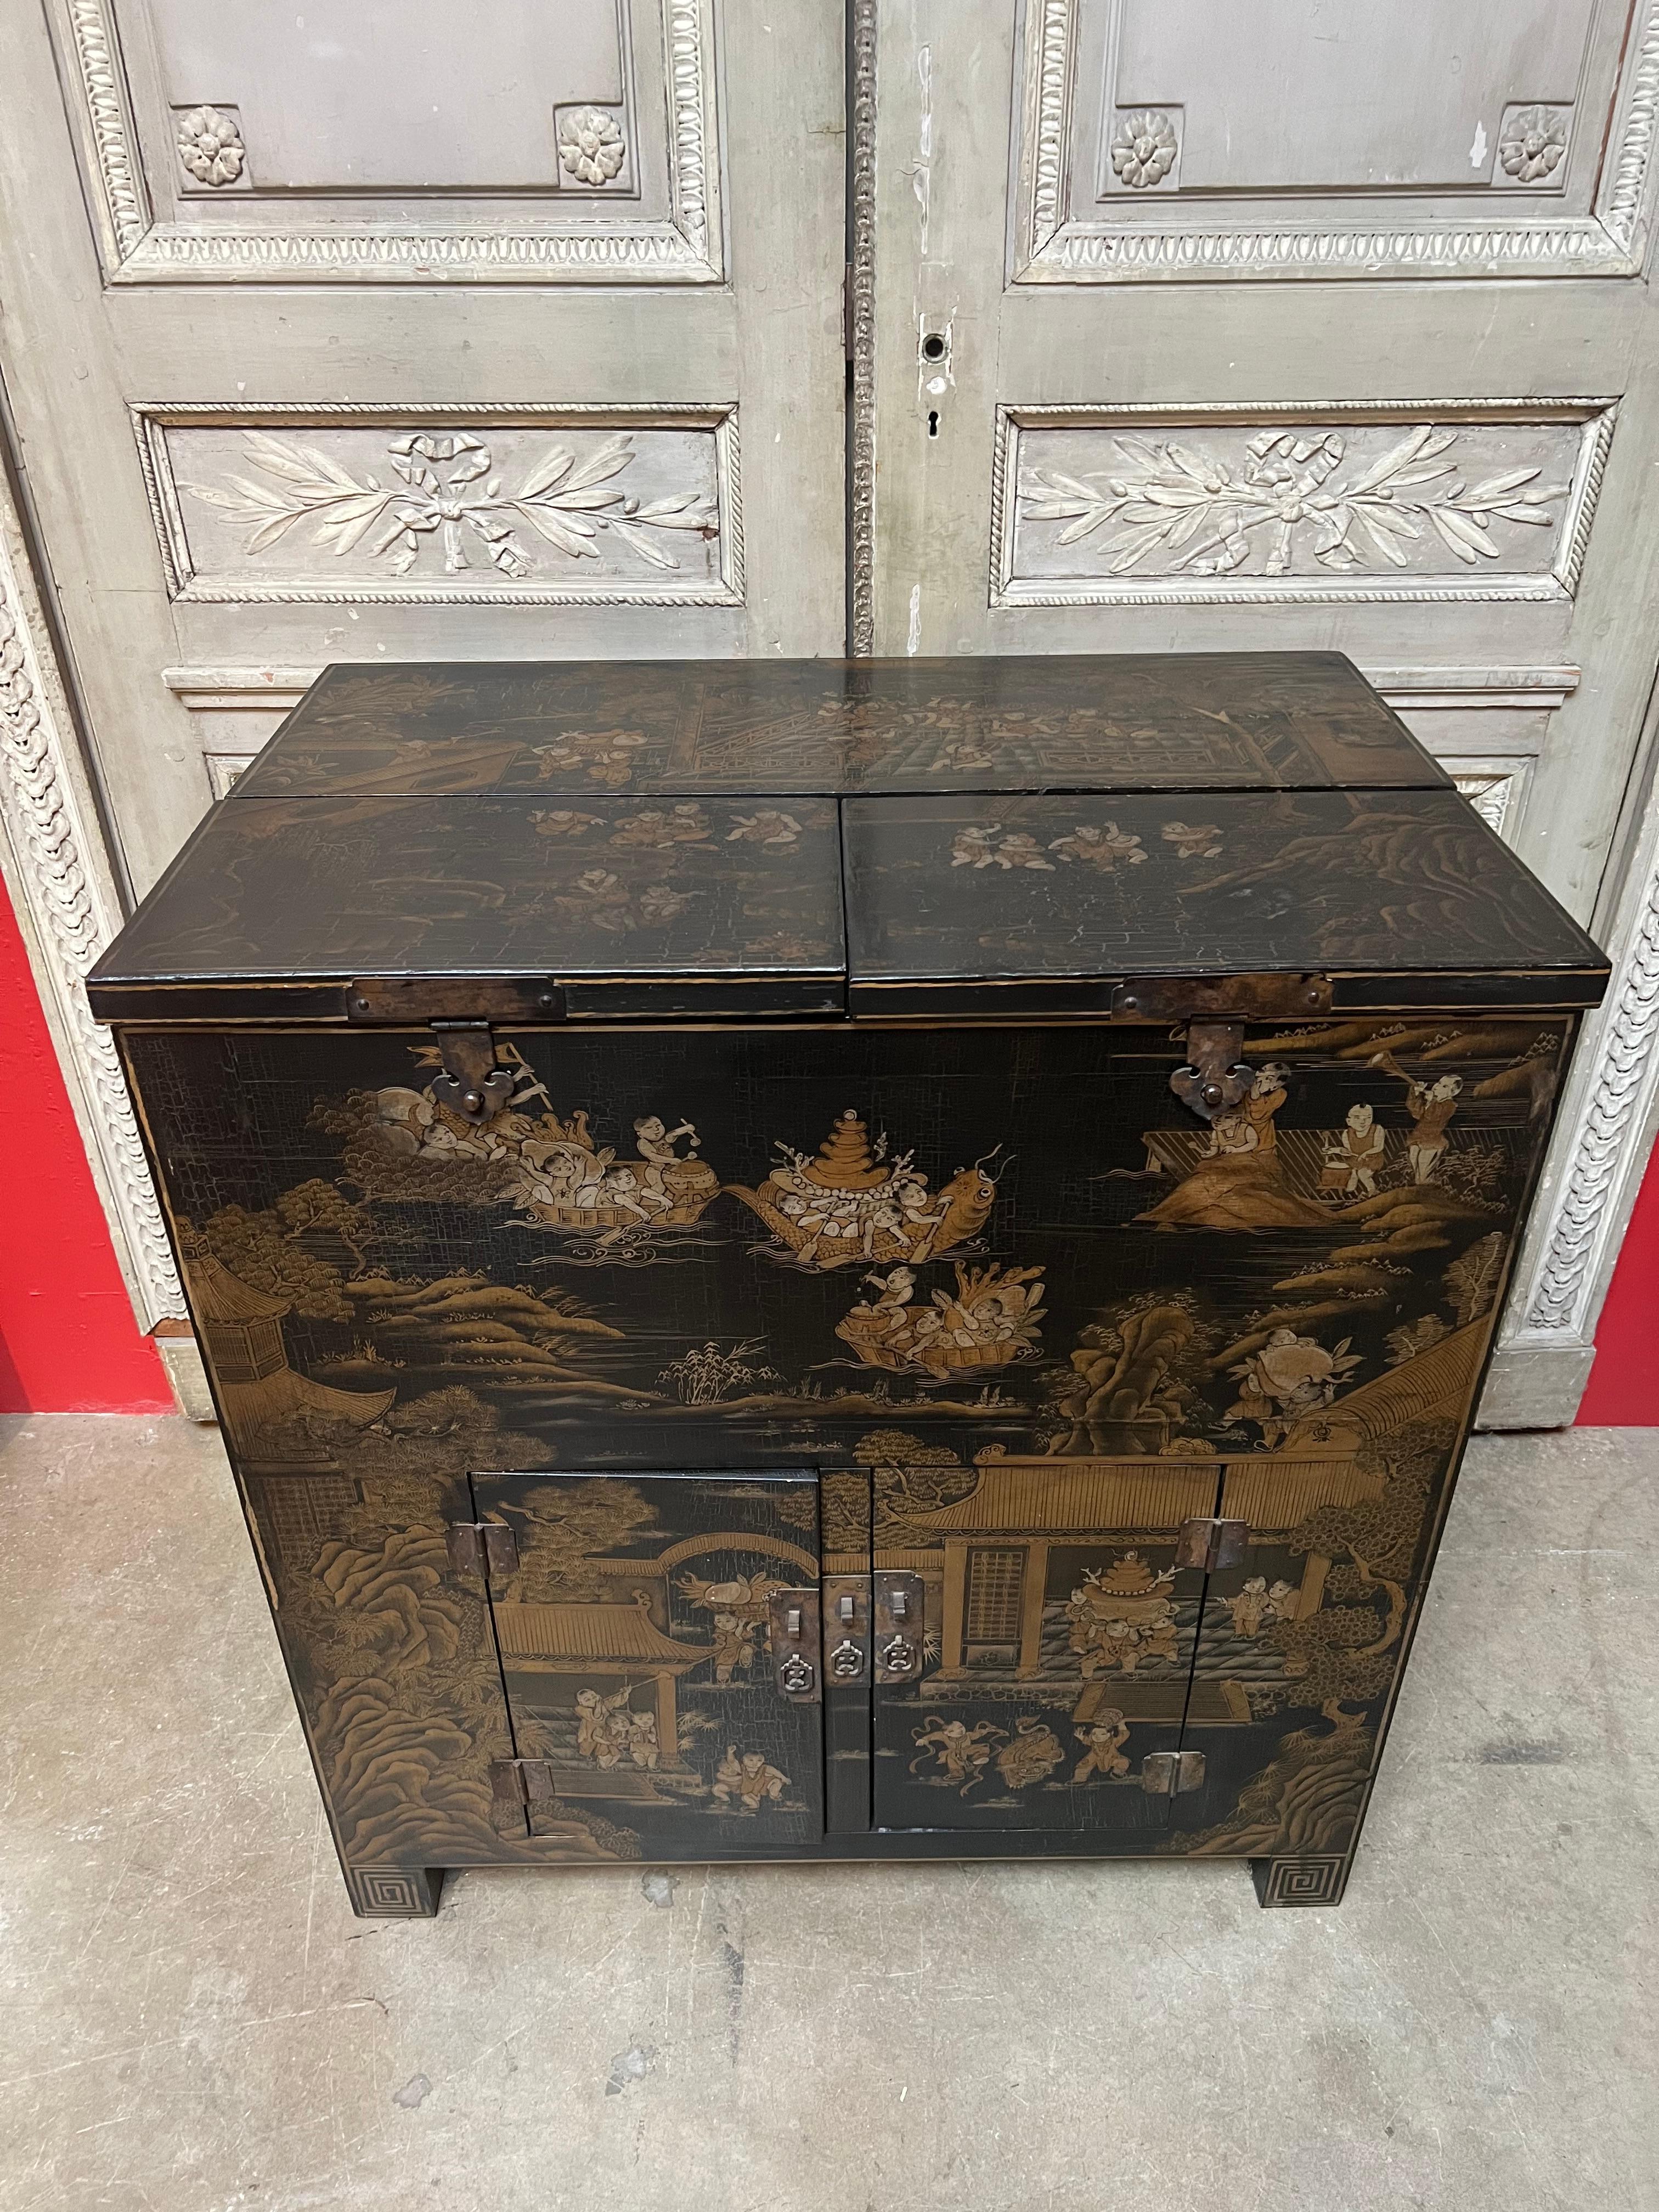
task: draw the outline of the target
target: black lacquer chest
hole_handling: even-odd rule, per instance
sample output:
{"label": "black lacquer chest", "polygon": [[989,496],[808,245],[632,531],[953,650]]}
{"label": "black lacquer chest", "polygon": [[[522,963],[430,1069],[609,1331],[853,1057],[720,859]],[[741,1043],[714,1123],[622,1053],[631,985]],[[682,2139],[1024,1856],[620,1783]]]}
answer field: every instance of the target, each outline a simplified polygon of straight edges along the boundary
{"label": "black lacquer chest", "polygon": [[1579,1013],[1602,994],[1606,962],[1340,655],[332,668],[195,836],[92,975],[93,1009],[116,1026],[285,1658],[356,1909],[431,1911],[443,1869],[506,1863],[1065,1855],[1248,1859],[1267,1904],[1340,1899]]}

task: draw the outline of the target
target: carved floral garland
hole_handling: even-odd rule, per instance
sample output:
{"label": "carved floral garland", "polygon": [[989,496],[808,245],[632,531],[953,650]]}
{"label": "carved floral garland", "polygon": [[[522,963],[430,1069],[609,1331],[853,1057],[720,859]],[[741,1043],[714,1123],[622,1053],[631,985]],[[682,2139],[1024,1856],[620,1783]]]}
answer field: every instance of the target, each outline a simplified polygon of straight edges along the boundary
{"label": "carved floral garland", "polygon": [[1022,512],[1031,521],[1064,521],[1057,544],[1079,544],[1114,521],[1120,526],[1097,550],[1105,555],[1107,574],[1122,574],[1159,555],[1163,572],[1218,576],[1241,569],[1267,532],[1266,574],[1285,576],[1312,532],[1311,555],[1322,568],[1346,574],[1385,562],[1397,569],[1410,566],[1407,548],[1429,526],[1455,559],[1469,567],[1501,557],[1503,548],[1491,532],[1495,520],[1548,528],[1556,520],[1547,503],[1566,496],[1568,486],[1534,487],[1539,466],[1509,469],[1468,488],[1444,456],[1460,434],[1425,423],[1352,477],[1340,477],[1346,446],[1338,431],[1266,430],[1250,441],[1242,471],[1209,452],[1172,441],[1153,444],[1125,435],[1112,441],[1125,465],[1118,471],[1074,477],[1055,469],[1034,469],[1018,487]]}
{"label": "carved floral garland", "polygon": [[719,536],[718,514],[700,494],[673,495],[643,503],[611,482],[635,459],[630,432],[617,433],[582,461],[564,446],[551,446],[515,491],[503,495],[489,446],[468,433],[404,433],[389,441],[387,451],[400,484],[383,485],[373,473],[360,478],[320,449],[252,429],[245,434],[250,464],[276,483],[231,477],[227,486],[186,485],[194,497],[252,521],[246,550],[260,552],[306,518],[316,520],[312,543],[342,558],[375,530],[370,556],[389,556],[392,573],[403,576],[416,565],[423,540],[441,537],[447,574],[468,569],[466,538],[475,538],[495,568],[515,580],[532,573],[533,558],[513,531],[515,517],[568,558],[599,557],[599,537],[608,532],[657,569],[676,570],[680,563],[653,538],[654,532],[690,531],[708,539]]}

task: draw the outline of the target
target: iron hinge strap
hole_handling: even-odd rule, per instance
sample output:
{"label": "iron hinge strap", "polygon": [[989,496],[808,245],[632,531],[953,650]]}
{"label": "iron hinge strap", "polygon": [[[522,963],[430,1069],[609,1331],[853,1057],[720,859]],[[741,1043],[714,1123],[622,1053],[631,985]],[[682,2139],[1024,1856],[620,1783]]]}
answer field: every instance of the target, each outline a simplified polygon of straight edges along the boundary
{"label": "iron hinge strap", "polygon": [[448,1529],[448,1554],[451,1566],[459,1572],[481,1573],[487,1566],[491,1577],[507,1577],[518,1571],[520,1561],[515,1534],[508,1523],[494,1521],[478,1522],[451,1522]]}

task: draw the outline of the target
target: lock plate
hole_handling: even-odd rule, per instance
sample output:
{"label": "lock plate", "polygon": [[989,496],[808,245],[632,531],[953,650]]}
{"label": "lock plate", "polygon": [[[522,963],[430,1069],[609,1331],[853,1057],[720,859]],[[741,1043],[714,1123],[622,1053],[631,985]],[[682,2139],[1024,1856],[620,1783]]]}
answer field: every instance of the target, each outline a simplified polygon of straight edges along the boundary
{"label": "lock plate", "polygon": [[820,1594],[817,1588],[775,1589],[769,1601],[769,1640],[775,1683],[780,1693],[796,1704],[815,1704],[821,1701],[822,1651]]}
{"label": "lock plate", "polygon": [[482,1022],[434,1022],[430,1025],[439,1045],[443,1071],[430,1080],[429,1090],[434,1101],[475,1125],[485,1123],[505,1106],[513,1091],[514,1078],[511,1070],[496,1065],[494,1037],[489,1024]]}
{"label": "lock plate", "polygon": [[1249,1548],[1249,1524],[1246,1520],[1191,1518],[1182,1524],[1177,1535],[1174,1564],[1177,1569],[1194,1569],[1207,1571],[1224,1571],[1242,1563]]}
{"label": "lock plate", "polygon": [[1170,1087],[1180,1101],[1206,1122],[1240,1103],[1249,1091],[1255,1071],[1242,1063],[1244,1032],[1243,1023],[1206,1020],[1190,1023],[1187,1034],[1188,1064],[1170,1073]]}
{"label": "lock plate", "polygon": [[925,1586],[920,1575],[906,1572],[878,1573],[873,1579],[872,1626],[876,1680],[880,1684],[896,1686],[918,1682],[924,1668]]}
{"label": "lock plate", "polygon": [[491,1761],[489,1775],[493,1799],[501,1803],[524,1804],[550,1800],[556,1796],[548,1760],[515,1759]]}
{"label": "lock plate", "polygon": [[857,1687],[868,1680],[871,1622],[871,1587],[868,1577],[830,1575],[823,1584],[823,1662],[825,1683],[830,1689]]}
{"label": "lock plate", "polygon": [[515,1534],[508,1523],[498,1521],[449,1523],[447,1546],[451,1567],[460,1572],[483,1573],[487,1565],[491,1577],[502,1580],[519,1571],[519,1557]]}
{"label": "lock plate", "polygon": [[1141,1770],[1142,1788],[1146,1794],[1175,1796],[1202,1788],[1206,1777],[1206,1754],[1196,1751],[1150,1753],[1143,1758]]}

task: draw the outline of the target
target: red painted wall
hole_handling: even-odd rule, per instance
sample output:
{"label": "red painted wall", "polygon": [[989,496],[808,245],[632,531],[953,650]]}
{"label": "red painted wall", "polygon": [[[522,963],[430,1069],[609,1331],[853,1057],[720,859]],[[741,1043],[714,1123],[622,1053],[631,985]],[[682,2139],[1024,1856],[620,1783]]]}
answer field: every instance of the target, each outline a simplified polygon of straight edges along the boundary
{"label": "red painted wall", "polygon": [[14,915],[0,886],[0,1094],[8,1103],[12,1147],[0,1185],[0,1413],[71,1411],[156,1413],[176,1410],[155,1345],[139,1329],[121,1276]]}
{"label": "red painted wall", "polygon": [[[173,1403],[157,1352],[135,1323],[10,905],[0,893],[0,1094],[14,1103],[13,1129],[25,1136],[0,1184],[0,1413],[64,1411],[171,1413]],[[1579,1425],[1659,1425],[1659,1161],[1649,1166],[1598,1330],[1596,1358]]]}
{"label": "red painted wall", "polygon": [[1596,1332],[1596,1352],[1588,1390],[1577,1414],[1578,1425],[1659,1426],[1659,1152],[1650,1159]]}

